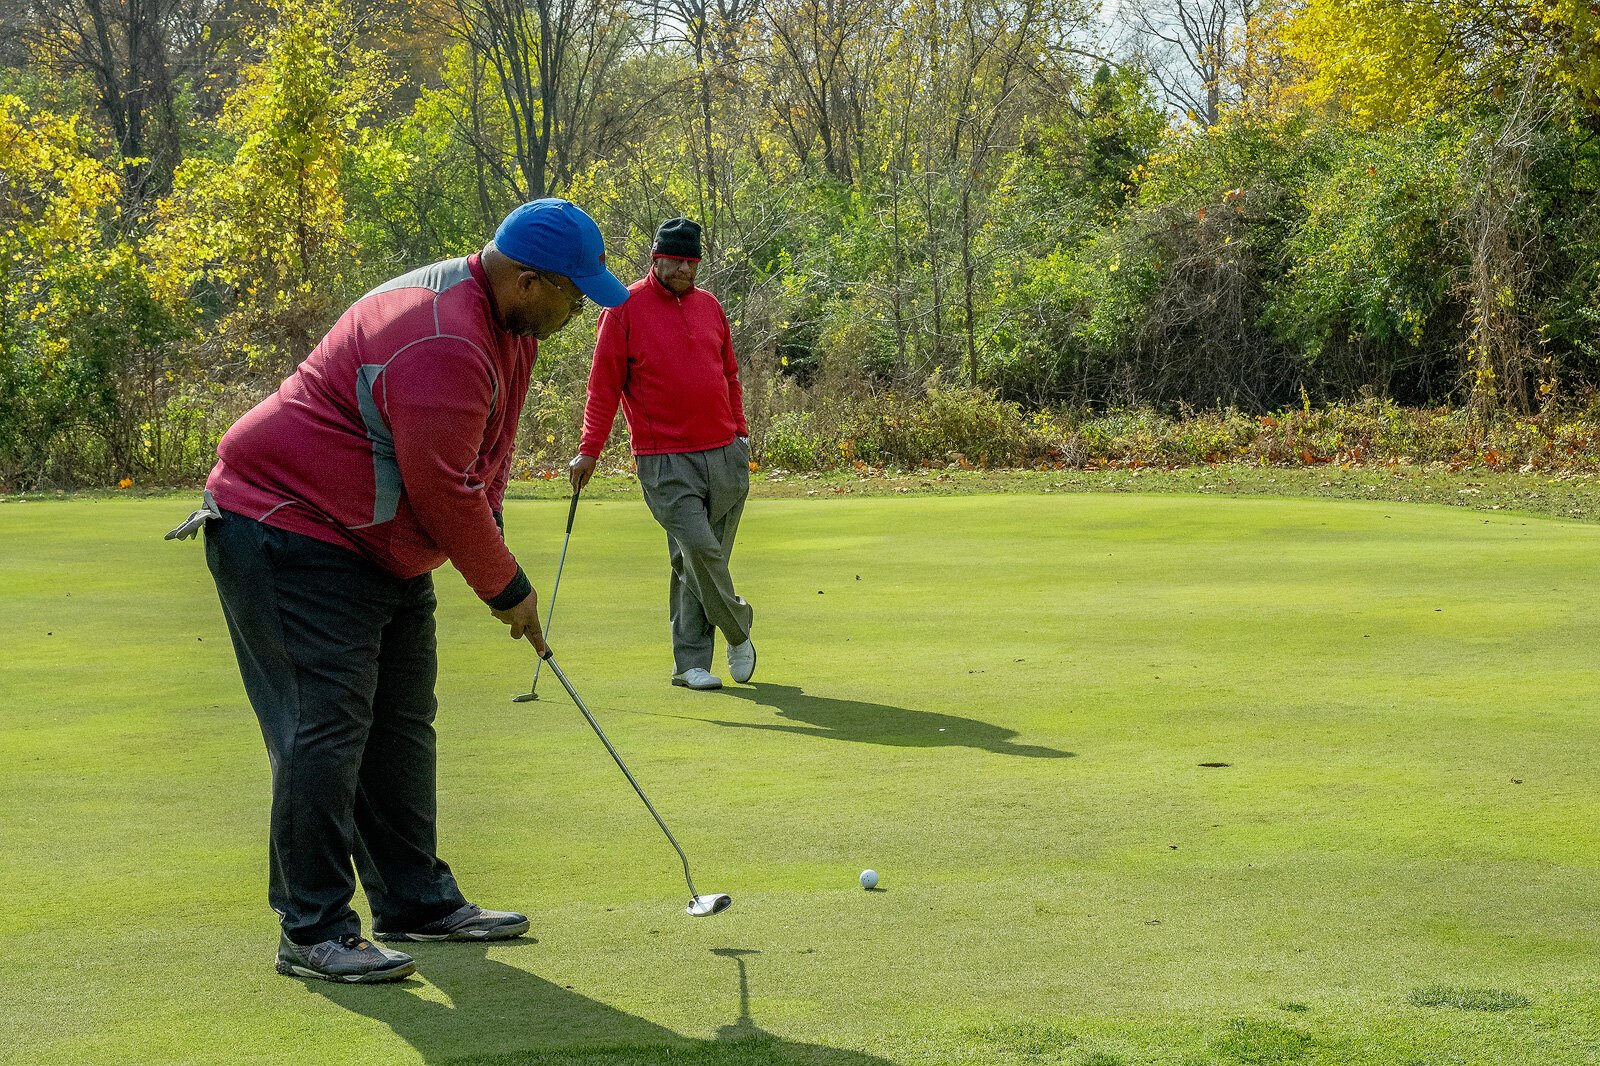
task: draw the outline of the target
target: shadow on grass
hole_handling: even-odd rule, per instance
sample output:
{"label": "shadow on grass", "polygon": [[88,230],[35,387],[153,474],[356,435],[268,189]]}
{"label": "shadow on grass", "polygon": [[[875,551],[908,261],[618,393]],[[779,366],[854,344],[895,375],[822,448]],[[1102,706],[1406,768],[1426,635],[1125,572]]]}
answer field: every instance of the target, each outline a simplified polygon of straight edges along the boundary
{"label": "shadow on grass", "polygon": [[1014,743],[1017,732],[977,720],[886,705],[811,695],[794,686],[755,683],[747,687],[724,688],[721,693],[776,710],[781,718],[801,724],[791,725],[699,719],[720,726],[778,731],[848,741],[910,747],[969,747],[1006,755],[1040,758],[1070,758],[1076,754],[1042,746]]}
{"label": "shadow on grass", "polygon": [[[394,984],[354,986],[307,980],[306,988],[345,1009],[381,1022],[417,1051],[424,1063],[487,1066],[654,1066],[661,1063],[710,1066],[893,1066],[886,1060],[861,1053],[783,1040],[761,1030],[751,1017],[745,957],[760,953],[749,949],[718,948],[712,954],[735,961],[739,986],[737,1020],[720,1027],[714,1040],[692,1039],[543,979],[521,968],[488,958],[488,947],[481,944],[412,945],[423,981],[414,977]],[[680,989],[682,997],[703,1005],[708,1014],[724,1009],[728,997],[720,992],[721,977]],[[521,953],[535,948],[536,942],[527,940],[495,944],[497,950]]]}

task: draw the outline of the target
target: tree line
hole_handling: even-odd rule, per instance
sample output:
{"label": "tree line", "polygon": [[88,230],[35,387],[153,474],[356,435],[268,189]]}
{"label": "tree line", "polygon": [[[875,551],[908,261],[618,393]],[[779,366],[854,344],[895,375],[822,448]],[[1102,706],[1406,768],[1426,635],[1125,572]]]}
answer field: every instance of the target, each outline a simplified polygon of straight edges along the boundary
{"label": "tree line", "polygon": [[[703,280],[728,306],[759,426],[793,427],[812,412],[959,385],[1037,410],[1276,408],[1366,398],[1522,412],[1593,401],[1599,314],[1600,14],[1573,0],[1129,0],[1112,26],[1081,0],[24,0],[0,26],[0,488],[187,478],[205,471],[216,435],[299,361],[353,297],[409,267],[477,249],[511,205],[547,194],[571,197],[602,222],[618,271],[643,271],[654,225],[681,212],[705,225]],[[590,336],[576,326],[543,347],[525,440],[552,453],[571,440]]]}

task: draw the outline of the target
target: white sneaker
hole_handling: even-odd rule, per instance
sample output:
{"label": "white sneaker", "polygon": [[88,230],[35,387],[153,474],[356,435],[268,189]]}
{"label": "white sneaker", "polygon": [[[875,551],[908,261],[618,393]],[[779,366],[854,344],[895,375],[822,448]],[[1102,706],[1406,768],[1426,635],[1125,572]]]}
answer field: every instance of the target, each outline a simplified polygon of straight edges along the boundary
{"label": "white sneaker", "polygon": [[727,648],[726,657],[731,676],[736,683],[744,684],[749,682],[756,668],[757,654],[752,639],[748,639],[741,644]]}
{"label": "white sneaker", "polygon": [[[726,652],[727,663],[734,681],[741,684],[748,683],[755,670],[757,656],[748,627],[747,638],[743,643],[736,645],[728,645]],[[749,608],[748,603],[741,597],[735,596],[736,602]],[[751,613],[751,623],[753,626],[753,607]]]}
{"label": "white sneaker", "polygon": [[681,673],[672,675],[671,682],[674,686],[686,687],[697,691],[716,690],[722,687],[722,680],[705,669],[697,668],[692,668]]}

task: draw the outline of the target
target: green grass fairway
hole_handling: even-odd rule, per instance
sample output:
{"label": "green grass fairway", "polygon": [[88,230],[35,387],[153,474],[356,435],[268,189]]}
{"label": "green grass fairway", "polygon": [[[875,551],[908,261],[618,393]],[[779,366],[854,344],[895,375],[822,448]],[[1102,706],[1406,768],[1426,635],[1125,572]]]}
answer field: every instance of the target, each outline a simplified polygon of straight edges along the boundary
{"label": "green grass fairway", "polygon": [[[440,572],[442,849],[472,900],[533,915],[531,938],[502,946],[420,945],[421,978],[386,987],[337,987],[274,975],[275,920],[264,903],[268,768],[198,544],[161,541],[191,500],[0,502],[0,1062],[24,1064],[160,1063],[917,1064],[1544,1066],[1600,1062],[1600,526],[1394,503],[1055,495],[752,501],[734,562],[741,590],[757,607],[758,683],[707,695],[668,687],[665,541],[637,499],[585,503],[579,513],[552,638],[563,665],[690,853],[701,889],[733,894],[731,911],[692,920],[674,854],[553,678],[540,680],[541,701],[513,706],[535,664],[448,569]],[[523,500],[508,506],[508,536],[543,591],[553,575],[566,504]],[[856,886],[863,867],[882,873],[881,892]]]}

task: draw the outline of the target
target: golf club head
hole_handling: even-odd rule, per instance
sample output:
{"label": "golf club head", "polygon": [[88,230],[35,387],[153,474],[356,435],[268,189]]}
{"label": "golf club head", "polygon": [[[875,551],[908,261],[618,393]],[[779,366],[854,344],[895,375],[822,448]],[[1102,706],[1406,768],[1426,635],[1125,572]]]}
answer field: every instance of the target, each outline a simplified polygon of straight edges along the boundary
{"label": "golf club head", "polygon": [[513,697],[513,703],[521,703],[533,701],[537,701],[539,698],[537,692],[530,692],[528,693],[520,694]]}
{"label": "golf club head", "polygon": [[731,905],[731,897],[726,894],[706,894],[693,897],[687,909],[687,913],[696,917],[712,915],[724,910]]}

